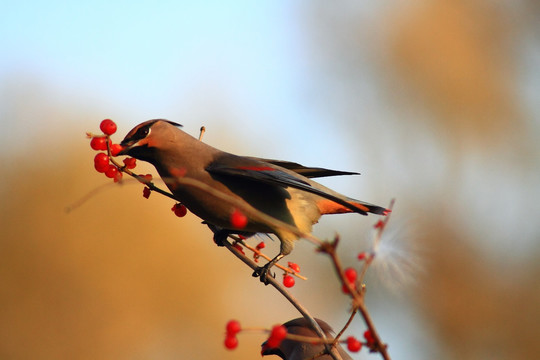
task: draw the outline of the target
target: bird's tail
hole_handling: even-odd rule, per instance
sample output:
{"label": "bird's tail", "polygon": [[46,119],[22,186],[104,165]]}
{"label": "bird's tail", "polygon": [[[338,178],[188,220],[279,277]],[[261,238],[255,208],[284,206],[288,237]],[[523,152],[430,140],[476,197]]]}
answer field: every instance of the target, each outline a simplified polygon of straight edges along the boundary
{"label": "bird's tail", "polygon": [[367,213],[371,213],[385,216],[392,211],[391,210],[375,205],[357,200],[351,199],[350,198],[348,202],[359,210],[357,211],[328,199],[322,199],[316,203],[321,214],[339,214],[343,213],[356,212],[367,216]]}

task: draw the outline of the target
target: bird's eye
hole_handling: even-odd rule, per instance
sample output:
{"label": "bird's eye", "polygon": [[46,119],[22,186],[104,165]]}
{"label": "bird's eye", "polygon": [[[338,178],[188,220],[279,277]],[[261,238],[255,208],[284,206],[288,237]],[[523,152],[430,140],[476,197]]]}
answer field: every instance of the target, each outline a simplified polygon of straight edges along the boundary
{"label": "bird's eye", "polygon": [[135,134],[132,136],[133,140],[140,140],[144,138],[149,134],[150,130],[150,126],[148,125],[137,130]]}

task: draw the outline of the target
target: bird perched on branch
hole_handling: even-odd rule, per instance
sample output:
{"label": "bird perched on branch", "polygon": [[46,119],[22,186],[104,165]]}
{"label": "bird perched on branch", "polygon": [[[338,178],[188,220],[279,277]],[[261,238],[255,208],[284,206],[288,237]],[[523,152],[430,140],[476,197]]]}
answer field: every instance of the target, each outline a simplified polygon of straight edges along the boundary
{"label": "bird perched on branch", "polygon": [[247,214],[247,223],[241,228],[231,222],[231,215],[237,210],[234,205],[217,197],[211,193],[192,186],[186,186],[175,182],[180,176],[196,180],[209,186],[214,190],[230,196],[252,207],[305,233],[310,233],[313,225],[324,214],[355,212],[364,215],[370,213],[386,215],[387,209],[344,196],[312,180],[317,177],[344,175],[352,175],[357,173],[307,167],[291,162],[239,156],[216,149],[180,130],[181,125],[168,120],[154,119],[139,124],[129,132],[121,143],[122,149],[119,155],[129,155],[140,160],[149,162],[154,166],[176,199],[208,224],[215,234],[214,238],[219,246],[229,234],[237,234],[274,233],[281,242],[280,253],[253,273],[266,283],[269,269],[284,256],[291,252],[295,242],[299,237],[298,232],[268,223]]}
{"label": "bird perched on branch", "polygon": [[[324,345],[288,339],[284,339],[277,348],[271,348],[265,341],[261,346],[261,355],[276,355],[285,360],[305,360],[309,359],[326,360],[330,360],[333,358],[328,354],[317,357],[316,356],[320,354],[325,350]],[[297,318],[283,324],[287,330],[288,334],[298,335],[313,338],[318,338],[318,335],[305,318]],[[333,331],[330,326],[324,321],[319,319],[315,319],[327,337],[331,339]],[[343,360],[352,360],[348,353],[339,344],[335,344],[339,354]]]}

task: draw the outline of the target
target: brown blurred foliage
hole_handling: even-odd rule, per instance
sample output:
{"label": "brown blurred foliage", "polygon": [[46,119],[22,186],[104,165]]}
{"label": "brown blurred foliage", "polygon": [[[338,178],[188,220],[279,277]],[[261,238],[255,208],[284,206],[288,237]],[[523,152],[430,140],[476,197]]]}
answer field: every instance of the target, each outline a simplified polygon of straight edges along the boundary
{"label": "brown blurred foliage", "polygon": [[522,264],[522,268],[516,271],[503,262],[495,262],[469,243],[475,239],[468,238],[451,223],[442,219],[430,219],[424,224],[425,236],[420,241],[435,250],[429,252],[429,266],[425,280],[419,285],[419,290],[414,296],[428,323],[432,324],[445,348],[447,358],[466,359],[495,358],[508,359],[521,359],[534,358],[536,354],[540,354],[540,344],[536,340],[539,334],[540,312],[538,308],[540,301],[540,289],[537,278],[540,273],[540,265],[529,261]]}
{"label": "brown blurred foliage", "polygon": [[494,139],[521,128],[520,114],[514,97],[511,50],[512,28],[504,17],[503,10],[483,1],[441,0],[421,2],[397,15],[389,28],[389,40],[390,60],[397,76],[402,77],[406,84],[408,95],[417,100],[420,106],[428,107],[433,113],[431,118],[443,121],[441,130],[448,131],[449,135],[459,139],[469,138],[482,146],[489,146]]}

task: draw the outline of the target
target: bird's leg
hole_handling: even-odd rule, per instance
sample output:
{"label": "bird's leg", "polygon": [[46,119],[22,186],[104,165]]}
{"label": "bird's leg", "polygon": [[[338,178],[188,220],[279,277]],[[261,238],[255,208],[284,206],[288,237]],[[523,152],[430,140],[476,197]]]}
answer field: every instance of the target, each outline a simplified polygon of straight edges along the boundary
{"label": "bird's leg", "polygon": [[264,283],[266,285],[268,285],[268,276],[275,277],[271,272],[270,274],[270,268],[274,265],[281,259],[285,256],[281,251],[279,254],[262,267],[257,267],[257,269],[253,272],[252,276],[255,277],[260,277],[260,281]]}
{"label": "bird's leg", "polygon": [[214,232],[213,240],[219,247],[225,246],[225,243],[228,237],[231,233],[228,230],[222,229]]}
{"label": "bird's leg", "polygon": [[230,234],[233,234],[228,230],[224,229],[209,223],[203,220],[203,224],[206,224],[214,234],[213,237],[214,242],[219,246],[225,246],[225,242]]}

